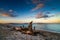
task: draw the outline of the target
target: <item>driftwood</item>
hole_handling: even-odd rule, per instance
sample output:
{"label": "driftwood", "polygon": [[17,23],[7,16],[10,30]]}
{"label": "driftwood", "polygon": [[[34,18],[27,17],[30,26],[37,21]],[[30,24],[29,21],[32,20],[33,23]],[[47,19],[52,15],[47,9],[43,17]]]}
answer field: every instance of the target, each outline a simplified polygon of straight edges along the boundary
{"label": "driftwood", "polygon": [[46,33],[51,33],[51,34],[53,33],[41,30],[35,30],[35,26],[33,30],[32,28],[32,21],[31,21],[28,26],[27,28],[23,27],[13,27],[13,30],[19,31],[24,34],[33,35],[35,36],[39,34],[39,35],[46,36]]}

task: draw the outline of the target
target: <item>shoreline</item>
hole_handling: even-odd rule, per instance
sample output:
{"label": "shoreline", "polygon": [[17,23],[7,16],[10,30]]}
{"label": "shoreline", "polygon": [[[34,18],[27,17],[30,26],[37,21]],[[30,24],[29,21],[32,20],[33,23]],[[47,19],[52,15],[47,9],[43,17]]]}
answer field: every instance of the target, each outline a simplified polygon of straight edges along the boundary
{"label": "shoreline", "polygon": [[[7,39],[5,40],[10,40],[8,39],[14,40],[12,39],[21,40],[23,37],[24,39],[25,40],[26,36],[25,37],[23,36],[27,34],[22,34],[21,32],[13,30],[14,31],[10,31],[10,29],[9,29],[5,26],[0,26],[1,27],[2,27],[3,32],[2,30],[3,33],[1,34],[5,37],[2,37]],[[57,40],[60,38],[60,34],[58,33],[49,32],[44,30],[41,30],[39,31],[45,35],[47,36],[44,36],[40,35],[40,37],[41,39],[44,40],[47,38],[48,40],[52,38],[52,39]],[[36,39],[39,40],[37,38],[39,38],[38,36],[33,36],[32,37],[32,38],[28,38],[31,39]],[[31,37],[31,36],[32,35],[27,35],[27,37]],[[35,37],[37,37],[35,38],[33,37]]]}

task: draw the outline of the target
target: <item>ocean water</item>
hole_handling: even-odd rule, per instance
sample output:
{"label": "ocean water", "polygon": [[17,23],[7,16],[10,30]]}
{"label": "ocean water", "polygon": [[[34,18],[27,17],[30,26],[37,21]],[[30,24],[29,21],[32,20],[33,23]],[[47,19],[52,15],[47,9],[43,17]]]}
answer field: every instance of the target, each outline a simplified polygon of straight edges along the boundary
{"label": "ocean water", "polygon": [[[43,30],[47,31],[60,33],[60,24],[42,24],[34,23],[32,26],[33,30],[35,26],[36,31],[37,30]],[[17,27],[21,26],[28,27],[29,24],[25,23],[27,24],[15,24],[12,26],[17,26]]]}

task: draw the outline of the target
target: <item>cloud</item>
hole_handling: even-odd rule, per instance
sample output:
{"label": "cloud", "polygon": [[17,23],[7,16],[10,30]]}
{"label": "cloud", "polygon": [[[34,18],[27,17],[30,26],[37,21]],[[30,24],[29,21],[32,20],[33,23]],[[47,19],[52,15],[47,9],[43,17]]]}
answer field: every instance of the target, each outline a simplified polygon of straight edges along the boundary
{"label": "cloud", "polygon": [[35,3],[39,3],[39,0],[32,0],[32,3],[37,4]]}
{"label": "cloud", "polygon": [[35,4],[39,3],[39,0],[26,0],[26,3],[29,4]]}
{"label": "cloud", "polygon": [[35,17],[38,18],[42,18],[43,16],[43,15],[40,11],[38,14],[37,13]]}
{"label": "cloud", "polygon": [[13,12],[12,8],[11,10],[10,8],[9,12]]}
{"label": "cloud", "polygon": [[36,14],[35,17],[35,18],[39,18],[37,19],[42,18],[47,18],[55,16],[56,15],[50,14],[49,15],[42,13],[44,12],[40,12]]}
{"label": "cloud", "polygon": [[44,3],[49,0],[31,0],[33,4]]}
{"label": "cloud", "polygon": [[26,3],[29,4],[35,4],[44,3],[50,0],[26,0]]}
{"label": "cloud", "polygon": [[7,11],[4,10],[5,12],[2,11],[0,14],[0,16],[9,17],[14,17],[18,16],[15,11],[11,10]]}
{"label": "cloud", "polygon": [[15,11],[11,9],[7,12],[9,13],[11,17],[15,17],[18,16],[16,11]]}
{"label": "cloud", "polygon": [[9,16],[11,16],[9,14],[5,13],[1,14],[0,16],[6,16],[4,17]]}
{"label": "cloud", "polygon": [[26,0],[27,4],[31,4],[30,3],[36,6],[34,8],[33,7],[31,11],[34,11],[39,9],[43,7],[44,7],[45,4],[44,4],[46,0],[27,0],[27,2]]}
{"label": "cloud", "polygon": [[7,17],[11,17],[11,15],[6,13],[2,13],[1,15],[0,13],[0,16]]}
{"label": "cloud", "polygon": [[16,15],[14,15],[6,13],[2,13],[1,15],[0,13],[0,16],[9,17],[16,17]]}
{"label": "cloud", "polygon": [[[37,5],[31,10],[34,11],[44,7],[47,1],[48,2],[50,0],[32,0],[32,4]],[[54,8],[51,10],[55,10],[55,8]]]}
{"label": "cloud", "polygon": [[37,4],[35,8],[32,9],[32,11],[34,11],[43,7],[44,7],[44,4],[42,3],[38,4]]}

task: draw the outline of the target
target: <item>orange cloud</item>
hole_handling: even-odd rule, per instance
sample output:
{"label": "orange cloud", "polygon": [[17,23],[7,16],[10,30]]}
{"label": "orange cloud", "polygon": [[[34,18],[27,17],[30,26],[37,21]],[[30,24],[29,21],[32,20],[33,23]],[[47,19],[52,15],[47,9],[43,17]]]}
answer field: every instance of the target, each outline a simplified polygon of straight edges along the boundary
{"label": "orange cloud", "polygon": [[9,14],[5,13],[0,16],[11,16]]}
{"label": "orange cloud", "polygon": [[15,16],[8,13],[3,13],[1,14],[0,15],[0,16],[9,17],[15,17]]}
{"label": "orange cloud", "polygon": [[41,4],[37,4],[35,8],[32,9],[32,11],[34,11],[45,6],[44,5],[43,3],[39,3]]}
{"label": "orange cloud", "polygon": [[16,11],[9,9],[11,10],[5,11],[6,10],[1,11],[0,9],[1,14],[0,12],[0,16],[11,17],[16,17],[17,16]]}

